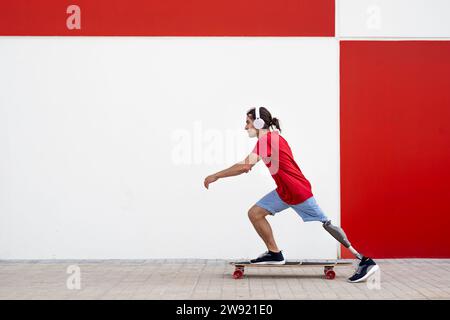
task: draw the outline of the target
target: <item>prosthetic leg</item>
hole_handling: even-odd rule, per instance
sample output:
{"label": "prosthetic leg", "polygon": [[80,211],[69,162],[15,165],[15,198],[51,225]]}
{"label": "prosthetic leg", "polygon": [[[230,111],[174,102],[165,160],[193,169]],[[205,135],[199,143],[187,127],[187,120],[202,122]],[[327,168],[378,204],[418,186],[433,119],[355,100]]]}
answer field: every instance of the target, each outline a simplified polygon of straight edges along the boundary
{"label": "prosthetic leg", "polygon": [[329,233],[339,242],[351,251],[359,260],[363,260],[363,255],[362,255],[355,250],[351,245],[344,231],[339,227],[335,226],[331,224],[331,220],[327,220],[329,221],[323,222],[323,226],[325,230]]}

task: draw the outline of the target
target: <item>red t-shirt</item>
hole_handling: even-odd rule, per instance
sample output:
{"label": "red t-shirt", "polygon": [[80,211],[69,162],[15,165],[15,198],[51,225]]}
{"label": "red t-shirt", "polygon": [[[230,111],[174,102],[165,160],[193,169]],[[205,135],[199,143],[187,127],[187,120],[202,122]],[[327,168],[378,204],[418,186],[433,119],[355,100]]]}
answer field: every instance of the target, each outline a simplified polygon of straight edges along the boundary
{"label": "red t-shirt", "polygon": [[268,168],[277,186],[276,190],[281,199],[288,204],[298,204],[313,196],[310,182],[305,178],[293,157],[292,152],[286,140],[276,131],[270,131],[259,138],[252,152],[258,154],[262,159]]}

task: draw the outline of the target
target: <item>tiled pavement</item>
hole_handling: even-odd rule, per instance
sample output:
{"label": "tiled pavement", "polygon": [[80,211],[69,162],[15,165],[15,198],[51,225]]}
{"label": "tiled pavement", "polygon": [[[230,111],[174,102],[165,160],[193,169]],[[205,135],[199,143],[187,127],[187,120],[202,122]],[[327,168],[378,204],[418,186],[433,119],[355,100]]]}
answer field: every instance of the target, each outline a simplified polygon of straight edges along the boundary
{"label": "tiled pavement", "polygon": [[[352,274],[353,266],[344,266],[336,269],[336,277],[333,281],[324,279],[322,269],[313,267],[291,268],[254,268],[247,270],[245,279],[235,280],[230,276],[234,270],[225,260],[112,260],[94,261],[90,260],[70,261],[0,261],[0,299],[450,299],[450,259],[390,259],[388,260],[376,260],[382,269],[378,279],[374,278],[368,283],[351,284],[346,281],[347,277]],[[71,265],[78,265],[81,274],[80,289],[67,289],[68,278],[74,276],[66,272]]]}

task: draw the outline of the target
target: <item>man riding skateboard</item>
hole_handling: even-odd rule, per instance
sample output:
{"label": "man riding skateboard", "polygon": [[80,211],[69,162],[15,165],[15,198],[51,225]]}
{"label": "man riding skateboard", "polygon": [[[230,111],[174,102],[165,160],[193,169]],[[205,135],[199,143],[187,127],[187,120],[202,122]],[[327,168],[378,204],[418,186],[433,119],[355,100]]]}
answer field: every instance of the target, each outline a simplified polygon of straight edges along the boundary
{"label": "man riding skateboard", "polygon": [[[310,182],[305,178],[295,160],[287,141],[280,135],[281,131],[279,120],[272,117],[269,111],[263,107],[247,110],[245,128],[250,138],[257,137],[258,141],[250,154],[243,160],[226,169],[205,177],[204,186],[208,189],[210,184],[222,178],[248,173],[258,161],[263,160],[276,184],[277,188],[268,193],[251,207],[248,213],[249,218],[255,229],[264,242],[268,250],[255,259],[251,260],[251,264],[285,264],[285,260],[274,239],[272,230],[266,218],[267,214],[273,215],[290,207],[301,217],[304,222],[320,221],[326,231],[347,248],[360,260],[357,270],[347,281],[354,282],[360,282],[365,280],[379,269],[378,265],[370,258],[362,255],[352,247],[344,232],[340,227],[333,225],[318,205],[312,193]],[[269,130],[274,126],[279,132]]]}

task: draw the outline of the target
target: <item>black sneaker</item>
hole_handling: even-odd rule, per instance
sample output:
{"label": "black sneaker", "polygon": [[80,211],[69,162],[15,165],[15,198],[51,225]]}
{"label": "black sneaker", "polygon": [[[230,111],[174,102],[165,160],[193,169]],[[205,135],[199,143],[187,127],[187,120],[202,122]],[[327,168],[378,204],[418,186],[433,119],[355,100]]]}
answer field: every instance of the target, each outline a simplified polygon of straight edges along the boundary
{"label": "black sneaker", "polygon": [[258,258],[251,260],[250,261],[251,264],[267,264],[280,265],[285,264],[285,260],[281,251],[279,252],[266,251],[265,253],[261,254]]}
{"label": "black sneaker", "polygon": [[363,257],[363,258],[360,262],[358,267],[355,273],[349,278],[348,279],[349,282],[355,283],[364,281],[378,270],[379,270],[379,267],[372,259],[367,257]]}

